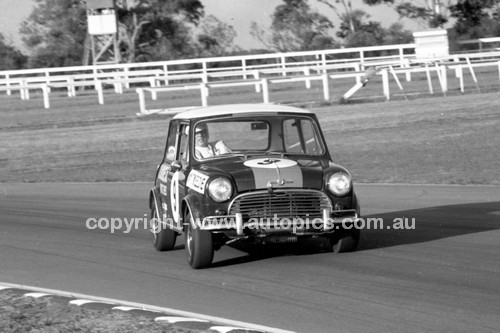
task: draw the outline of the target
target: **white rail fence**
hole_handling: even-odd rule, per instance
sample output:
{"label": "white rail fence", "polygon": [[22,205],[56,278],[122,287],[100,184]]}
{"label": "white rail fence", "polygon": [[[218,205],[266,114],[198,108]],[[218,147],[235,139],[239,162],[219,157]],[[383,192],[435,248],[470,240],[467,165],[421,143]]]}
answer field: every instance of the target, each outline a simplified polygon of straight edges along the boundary
{"label": "white rail fence", "polygon": [[[78,87],[90,87],[96,91],[98,104],[104,104],[104,86],[113,86],[114,92],[120,94],[134,86],[139,98],[140,115],[160,111],[146,109],[146,93],[151,93],[151,100],[156,100],[159,92],[200,90],[201,105],[208,105],[209,90],[217,88],[247,85],[255,86],[255,91],[262,94],[264,103],[269,103],[269,85],[290,82],[304,82],[306,88],[311,88],[311,81],[321,81],[323,85],[323,97],[326,101],[330,100],[329,81],[353,77],[355,85],[350,91],[351,95],[371,78],[372,73],[382,77],[382,93],[388,101],[391,97],[389,81],[392,77],[397,83],[399,88],[403,90],[397,74],[403,74],[409,82],[413,73],[425,73],[429,83],[429,90],[432,94],[431,72],[438,76],[442,92],[447,92],[447,70],[453,70],[460,81],[461,92],[464,92],[463,71],[470,71],[477,86],[477,80],[474,74],[474,67],[496,66],[500,75],[500,55],[499,51],[450,55],[446,57],[431,59],[416,59],[415,54],[415,44],[402,44],[371,47],[253,55],[141,63],[18,70],[14,71],[0,71],[0,91],[4,91],[9,95],[17,91],[22,99],[29,99],[31,90],[41,90],[45,109],[50,107],[49,95],[53,89],[66,89],[68,98],[76,96]],[[369,67],[376,70],[367,75]]]}

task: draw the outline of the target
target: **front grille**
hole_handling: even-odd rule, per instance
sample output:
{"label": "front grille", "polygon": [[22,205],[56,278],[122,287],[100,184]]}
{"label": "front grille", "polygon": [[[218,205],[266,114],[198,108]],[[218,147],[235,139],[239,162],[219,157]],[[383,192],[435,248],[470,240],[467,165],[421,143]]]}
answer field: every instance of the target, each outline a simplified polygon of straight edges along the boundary
{"label": "front grille", "polygon": [[243,221],[247,221],[252,218],[260,219],[287,218],[291,219],[296,218],[304,218],[308,217],[311,219],[322,217],[322,213],[325,208],[332,212],[332,207],[330,199],[322,192],[314,190],[291,190],[274,190],[273,192],[265,191],[257,191],[243,194],[236,197],[231,203],[229,207],[229,214],[242,213]]}

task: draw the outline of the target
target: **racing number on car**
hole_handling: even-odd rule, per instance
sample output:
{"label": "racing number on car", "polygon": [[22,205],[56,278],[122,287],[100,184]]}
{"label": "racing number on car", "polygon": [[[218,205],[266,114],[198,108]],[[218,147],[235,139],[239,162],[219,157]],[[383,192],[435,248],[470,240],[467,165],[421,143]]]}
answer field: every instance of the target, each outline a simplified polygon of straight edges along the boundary
{"label": "racing number on car", "polygon": [[172,212],[172,216],[175,222],[179,222],[180,218],[179,213],[180,200],[179,195],[179,182],[180,172],[176,171],[173,175],[172,177],[170,191],[170,199]]}

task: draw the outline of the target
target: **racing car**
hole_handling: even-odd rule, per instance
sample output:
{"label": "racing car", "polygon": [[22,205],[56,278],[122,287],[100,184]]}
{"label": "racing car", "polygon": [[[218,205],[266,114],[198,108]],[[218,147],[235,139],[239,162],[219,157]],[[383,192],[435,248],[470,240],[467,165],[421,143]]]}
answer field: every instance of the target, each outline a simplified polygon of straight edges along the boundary
{"label": "racing car", "polygon": [[194,270],[212,265],[214,252],[225,245],[237,242],[249,242],[258,246],[265,243],[296,242],[302,239],[323,237],[327,239],[333,252],[354,251],[359,243],[360,231],[352,226],[361,213],[351,176],[346,169],[332,161],[316,115],[311,111],[299,108],[274,104],[234,104],[198,108],[176,114],[170,121],[163,156],[156,172],[155,181],[149,195],[154,247],[159,251],[168,251],[174,249],[178,237],[183,236],[188,263]]}

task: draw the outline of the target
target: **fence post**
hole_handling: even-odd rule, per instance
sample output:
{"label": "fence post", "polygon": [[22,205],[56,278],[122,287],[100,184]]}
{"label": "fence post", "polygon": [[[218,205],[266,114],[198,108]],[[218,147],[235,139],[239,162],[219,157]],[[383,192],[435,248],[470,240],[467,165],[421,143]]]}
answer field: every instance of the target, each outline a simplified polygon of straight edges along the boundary
{"label": "fence post", "polygon": [[[355,71],[360,72],[363,67],[359,63],[355,63],[354,66]],[[358,74],[355,79],[357,84],[361,83],[361,78]]]}
{"label": "fence post", "polygon": [[137,87],[136,92],[139,96],[139,100],[140,112],[141,114],[145,114],[146,113],[145,104],[145,99],[144,92],[142,88],[138,88]]}
{"label": "fence post", "polygon": [[430,73],[430,71],[428,67],[428,65],[426,62],[425,66],[426,70],[426,74],[429,88],[430,94],[433,94],[433,89]]}
{"label": "fence post", "polygon": [[[258,70],[253,70],[253,75],[254,79],[258,80],[260,78],[260,74]],[[256,93],[260,93],[261,91],[261,85],[260,83],[256,83],[255,85],[255,89]]]}
{"label": "fence post", "polygon": [[386,100],[390,100],[389,82],[388,77],[388,71],[389,70],[385,69],[381,71],[381,72],[383,83],[383,91],[384,95],[386,98]]}
{"label": "fence post", "polygon": [[44,72],[46,81],[46,84],[49,85],[50,83],[50,77],[49,79],[50,75],[50,73],[48,70]]}
{"label": "fence post", "polygon": [[169,65],[165,64],[163,66],[164,71],[163,76],[164,74],[164,83],[165,85],[169,85],[168,74],[168,66]]}
{"label": "fence post", "polygon": [[440,83],[443,94],[446,95],[447,89],[447,79],[446,66],[440,66],[440,65],[436,63],[436,69]]}
{"label": "fence post", "polygon": [[263,78],[261,82],[262,86],[263,96],[263,102],[266,104],[270,103],[269,102],[269,95],[268,86],[268,82],[266,78]]}
{"label": "fence post", "polygon": [[[403,59],[403,67],[406,68],[410,69],[410,63],[408,59]],[[411,81],[411,73],[409,70],[406,74],[406,81],[409,82]]]}
{"label": "fence post", "polygon": [[10,96],[11,94],[10,85],[11,87],[10,78],[10,74],[6,74],[5,76],[7,88],[7,95]]}
{"label": "fence post", "polygon": [[75,89],[73,77],[66,78],[67,90],[68,97],[75,97],[76,95],[76,91]]}
{"label": "fence post", "polygon": [[100,105],[103,105],[104,103],[103,94],[103,90],[102,83],[100,81],[96,81],[98,82],[95,82],[95,88],[97,92],[98,96],[98,101]]}
{"label": "fence post", "polygon": [[[123,70],[125,82],[124,83],[125,88],[128,89],[130,88],[130,84],[128,80],[129,78],[128,74],[129,70],[129,68],[128,67],[124,67]],[[120,88],[121,86],[120,93],[123,93],[123,90],[122,83],[120,83]]]}
{"label": "fence post", "polygon": [[20,91],[22,101],[23,100],[28,100],[30,99],[29,90],[27,87],[27,83],[26,80],[22,80],[20,84],[23,86],[24,86]]}
{"label": "fence post", "polygon": [[[459,78],[460,88],[461,93],[463,94],[464,92],[464,86],[463,73],[463,69],[461,64],[457,65],[457,66],[455,70],[456,72],[456,77]],[[500,71],[500,66],[499,69]]]}
{"label": "fence post", "polygon": [[[310,74],[310,69],[307,67],[305,67],[303,72],[305,76],[309,76]],[[311,88],[311,83],[310,79],[306,79],[306,88],[309,89]]]}
{"label": "fence post", "polygon": [[[202,82],[206,84],[208,83],[208,74],[207,65],[206,61],[203,61],[202,64],[203,69],[202,70]],[[208,88],[205,84],[205,91],[204,93],[208,98],[209,94]]]}
{"label": "fence post", "polygon": [[202,102],[202,106],[204,107],[208,106],[208,95],[209,95],[207,83],[204,82],[200,84],[200,89]]}
{"label": "fence post", "polygon": [[331,100],[330,99],[329,86],[328,75],[327,73],[323,73],[322,75],[323,87],[324,100],[327,101]]}
{"label": "fence post", "polygon": [[43,95],[44,102],[44,106],[46,109],[50,108],[49,99],[49,92],[48,85],[46,84],[41,84],[41,87]]}
{"label": "fence post", "polygon": [[243,79],[246,80],[248,78],[247,73],[246,59],[244,57],[242,60]]}
{"label": "fence post", "polygon": [[470,61],[469,57],[465,57],[465,58],[474,82],[478,91],[481,92],[476,75],[475,74],[473,67]]}

